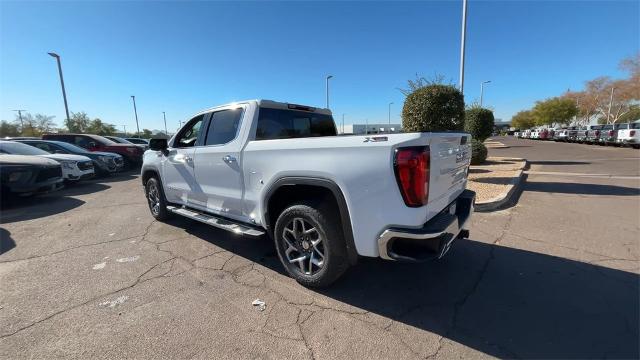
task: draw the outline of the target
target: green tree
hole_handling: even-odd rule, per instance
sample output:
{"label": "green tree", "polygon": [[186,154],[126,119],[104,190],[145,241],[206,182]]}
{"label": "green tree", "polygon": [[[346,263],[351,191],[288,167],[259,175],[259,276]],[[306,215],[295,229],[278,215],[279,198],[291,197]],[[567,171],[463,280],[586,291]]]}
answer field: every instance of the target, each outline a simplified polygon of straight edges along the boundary
{"label": "green tree", "polygon": [[465,132],[471,133],[472,138],[482,142],[492,135],[495,119],[492,111],[488,109],[479,107],[473,107],[465,110],[464,127]]}
{"label": "green tree", "polygon": [[148,129],[143,129],[142,137],[145,138],[151,138],[152,134],[152,131]]}
{"label": "green tree", "polygon": [[91,120],[88,115],[84,112],[80,112],[76,113],[72,113],[70,119],[65,119],[65,125],[69,132],[74,133],[86,133],[90,125]]}
{"label": "green tree", "polygon": [[570,99],[563,97],[557,97],[539,101],[538,101],[532,110],[534,120],[536,125],[568,124],[572,119],[577,114],[578,110],[575,102]]}
{"label": "green tree", "polygon": [[94,134],[101,135],[113,135],[116,131],[115,126],[110,124],[104,123],[101,119],[97,118],[90,121],[87,130],[87,132]]}
{"label": "green tree", "polygon": [[640,119],[640,105],[637,105],[637,104],[632,106],[628,112],[621,116],[620,117],[617,122],[620,123],[631,122]]}
{"label": "green tree", "polygon": [[514,115],[511,120],[511,126],[515,128],[523,130],[528,129],[535,126],[535,121],[532,113],[529,109],[525,111],[521,111]]}
{"label": "green tree", "polygon": [[403,106],[402,115],[403,127],[405,131],[411,132],[462,130],[464,123],[464,101],[462,93],[455,87],[450,85],[445,85],[433,84],[419,88],[407,95],[406,99]]}
{"label": "green tree", "polygon": [[51,116],[40,114],[36,114],[34,118],[34,121],[37,129],[40,134],[48,133],[49,132],[54,129],[56,125],[53,121],[54,117],[56,116]]}
{"label": "green tree", "polygon": [[18,136],[20,135],[19,126],[13,123],[9,122],[3,119],[0,123],[0,137],[13,137]]}

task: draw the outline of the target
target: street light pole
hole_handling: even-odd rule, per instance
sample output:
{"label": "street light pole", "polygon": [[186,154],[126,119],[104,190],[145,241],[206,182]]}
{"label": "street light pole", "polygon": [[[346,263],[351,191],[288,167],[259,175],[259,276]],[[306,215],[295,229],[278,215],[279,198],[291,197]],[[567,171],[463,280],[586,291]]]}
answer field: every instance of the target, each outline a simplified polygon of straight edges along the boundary
{"label": "street light pole", "polygon": [[166,114],[163,110],[163,115],[165,130],[165,135],[169,136],[168,135],[167,127],[166,122]]}
{"label": "street light pole", "polygon": [[18,112],[19,117],[21,125],[20,131],[22,136],[22,134],[24,129],[24,127],[22,115],[22,111],[27,111],[23,109],[17,109],[19,110],[14,110],[12,111]]}
{"label": "street light pole", "polygon": [[127,132],[126,134],[126,125],[125,124],[121,125],[123,126],[123,130],[126,137]]}
{"label": "street light pole", "polygon": [[140,137],[139,130],[139,124],[138,120],[136,104],[135,100],[135,96],[133,94],[131,97],[133,101],[134,111],[136,121],[137,131],[137,136]]}
{"label": "street light pole", "polygon": [[460,66],[459,85],[461,93],[464,94],[464,71],[465,51],[466,29],[466,20],[467,4],[467,0],[463,0],[462,24],[461,42],[460,59]]}
{"label": "street light pole", "polygon": [[483,101],[483,94],[484,84],[492,82],[491,81],[490,79],[489,81],[485,81],[481,82],[481,86],[480,101],[480,107],[482,107]]}
{"label": "street light pole", "polygon": [[390,128],[391,120],[391,105],[395,103],[394,102],[390,102],[388,105],[388,124]]}
{"label": "street light pole", "polygon": [[67,100],[66,93],[63,76],[61,65],[61,60],[59,55],[55,53],[51,52],[47,53],[56,59],[58,68],[62,91],[63,95],[63,98],[65,107],[66,119],[70,119]]}
{"label": "street light pole", "polygon": [[332,75],[328,75],[326,78],[326,107],[328,110],[329,106],[329,78],[330,80],[333,76]]}

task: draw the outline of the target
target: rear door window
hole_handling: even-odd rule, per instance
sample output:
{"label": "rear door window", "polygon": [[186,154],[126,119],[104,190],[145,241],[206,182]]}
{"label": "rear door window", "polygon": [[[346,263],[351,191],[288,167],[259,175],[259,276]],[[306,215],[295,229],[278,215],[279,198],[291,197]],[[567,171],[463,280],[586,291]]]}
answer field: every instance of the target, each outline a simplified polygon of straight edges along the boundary
{"label": "rear door window", "polygon": [[218,145],[225,144],[233,140],[237,134],[243,109],[239,108],[237,109],[233,109],[218,111],[212,114],[205,140],[205,145]]}
{"label": "rear door window", "polygon": [[308,137],[335,136],[336,132],[335,124],[331,115],[295,110],[260,108],[259,113],[256,135],[256,140],[261,140]]}

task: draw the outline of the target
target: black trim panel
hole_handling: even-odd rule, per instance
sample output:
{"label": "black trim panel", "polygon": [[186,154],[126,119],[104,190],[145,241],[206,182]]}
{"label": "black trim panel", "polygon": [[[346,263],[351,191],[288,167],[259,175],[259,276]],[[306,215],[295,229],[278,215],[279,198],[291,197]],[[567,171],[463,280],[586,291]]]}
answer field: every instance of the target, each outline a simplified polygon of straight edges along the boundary
{"label": "black trim panel", "polygon": [[352,265],[356,264],[358,256],[353,235],[348,208],[343,194],[338,185],[331,180],[323,178],[307,177],[283,177],[274,182],[270,187],[266,193],[264,204],[265,206],[265,227],[272,236],[272,225],[268,223],[269,219],[268,208],[269,200],[274,193],[283,186],[294,185],[305,185],[322,187],[328,189],[333,193],[339,208],[342,225],[350,264]]}

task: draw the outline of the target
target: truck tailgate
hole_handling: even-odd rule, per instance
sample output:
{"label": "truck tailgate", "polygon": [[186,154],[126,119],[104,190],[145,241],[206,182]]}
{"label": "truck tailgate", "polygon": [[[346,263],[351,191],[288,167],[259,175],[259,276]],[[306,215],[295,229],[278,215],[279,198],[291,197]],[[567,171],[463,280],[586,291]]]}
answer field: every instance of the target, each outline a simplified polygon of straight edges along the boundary
{"label": "truck tailgate", "polygon": [[466,186],[467,175],[471,157],[470,135],[458,133],[438,133],[431,137],[429,146],[431,155],[428,209],[428,218],[432,217],[443,209],[460,195]]}

